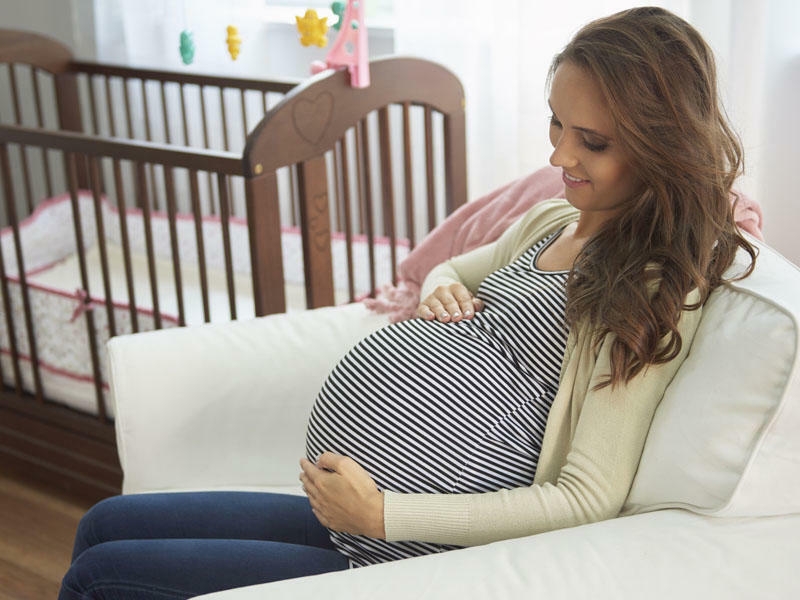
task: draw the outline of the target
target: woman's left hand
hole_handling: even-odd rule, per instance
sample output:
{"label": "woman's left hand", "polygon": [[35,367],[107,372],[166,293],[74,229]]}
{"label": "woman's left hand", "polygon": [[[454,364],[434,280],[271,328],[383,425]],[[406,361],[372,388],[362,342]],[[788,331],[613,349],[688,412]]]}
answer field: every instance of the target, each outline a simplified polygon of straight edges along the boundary
{"label": "woman's left hand", "polygon": [[301,469],[300,480],[311,504],[312,509],[322,525],[332,530],[383,539],[385,535],[383,519],[383,495],[367,472],[351,458],[325,451],[315,464],[303,458],[300,462]]}

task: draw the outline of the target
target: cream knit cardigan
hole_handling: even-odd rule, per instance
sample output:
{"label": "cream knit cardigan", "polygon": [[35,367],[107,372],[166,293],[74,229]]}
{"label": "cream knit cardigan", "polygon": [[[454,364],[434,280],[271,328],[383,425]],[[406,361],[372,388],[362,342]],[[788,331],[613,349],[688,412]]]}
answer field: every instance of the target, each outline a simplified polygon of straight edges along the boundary
{"label": "cream knit cardigan", "polygon": [[[701,314],[700,309],[682,313],[678,328],[683,342],[680,354],[668,363],[650,366],[627,383],[595,390],[594,386],[610,373],[610,334],[597,349],[587,327],[574,326],[568,337],[558,390],[550,410],[534,483],[528,487],[477,494],[401,494],[388,491],[384,492],[384,519],[386,539],[391,541],[408,540],[464,546],[478,545],[616,517],[620,513],[637,469],[654,412],[667,387],[689,351]],[[460,281],[474,293],[487,275],[513,261],[536,242],[578,218],[578,212],[565,201],[555,200],[537,204],[495,242],[454,258],[436,267],[425,280],[421,294],[422,299],[439,285]],[[692,303],[698,300],[694,291],[686,300]]]}

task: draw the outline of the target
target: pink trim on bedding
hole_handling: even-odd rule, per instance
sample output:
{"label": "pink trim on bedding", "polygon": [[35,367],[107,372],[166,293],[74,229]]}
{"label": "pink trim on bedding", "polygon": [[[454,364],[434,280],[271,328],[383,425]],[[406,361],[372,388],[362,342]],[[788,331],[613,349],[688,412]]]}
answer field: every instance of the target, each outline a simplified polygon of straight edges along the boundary
{"label": "pink trim on bedding", "polygon": [[[53,374],[69,379],[86,383],[94,384],[95,378],[91,376],[78,375],[72,372],[55,367],[39,359],[38,363],[39,367]],[[27,355],[18,353],[17,358],[29,363],[33,363],[31,357]],[[4,348],[0,348],[0,354],[5,355],[11,358],[11,351]],[[109,387],[108,383],[104,382],[101,382],[101,387],[108,392]]]}
{"label": "pink trim on bedding", "polygon": [[[72,197],[67,193],[43,200],[38,204],[32,213],[19,222],[20,229],[33,224],[41,215],[44,212],[53,205],[58,204],[65,201],[69,201]],[[0,229],[0,235],[4,235],[13,234],[13,227],[9,225]],[[86,193],[83,191],[79,191],[79,197],[81,193]]]}
{"label": "pink trim on bedding", "polygon": [[[97,296],[90,295],[85,298],[79,295],[75,292],[69,292],[60,288],[53,287],[36,282],[27,282],[27,287],[47,293],[74,300],[77,302],[90,302],[95,305],[105,307],[106,300]],[[179,321],[177,316],[162,312],[160,315],[162,320],[166,320],[177,325]],[[137,313],[153,317],[156,312],[152,309],[135,306]],[[111,301],[112,307],[121,310],[130,310],[130,303]],[[20,277],[10,275],[6,277],[8,281],[21,285]]]}

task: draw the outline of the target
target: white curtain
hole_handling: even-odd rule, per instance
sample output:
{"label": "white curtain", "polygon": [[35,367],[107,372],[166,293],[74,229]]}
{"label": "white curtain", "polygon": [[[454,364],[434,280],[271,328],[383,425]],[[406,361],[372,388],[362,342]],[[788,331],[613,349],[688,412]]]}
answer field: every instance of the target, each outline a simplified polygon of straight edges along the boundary
{"label": "white curtain", "polygon": [[[549,62],[579,27],[592,19],[635,5],[624,0],[559,0],[553,3],[529,0],[394,0],[394,52],[435,59],[456,72],[466,89],[470,198],[475,198],[547,163],[550,149],[546,134],[548,112],[544,87]],[[800,265],[800,236],[794,232],[800,223],[800,198],[793,178],[800,165],[800,3],[795,0],[665,0],[649,3],[663,6],[692,22],[709,41],[717,56],[724,99],[734,125],[741,134],[746,152],[746,173],[738,187],[761,202],[764,212],[764,231],[767,241]],[[280,1],[242,0],[221,3],[216,0],[94,0],[97,55],[102,60],[264,77],[303,76],[312,60],[324,57],[324,49],[300,48],[292,27],[272,28],[256,16],[267,7],[279,6]],[[196,62],[190,67],[182,66],[177,49],[179,31],[185,28],[194,30],[197,49]],[[230,21],[238,24],[244,41],[241,56],[235,63],[226,55],[224,27]]]}
{"label": "white curtain", "polygon": [[[99,60],[126,64],[247,77],[296,78],[308,75],[311,61],[323,59],[327,50],[314,47],[301,48],[292,20],[294,14],[303,14],[300,9],[287,9],[285,23],[270,22],[267,11],[272,3],[261,0],[239,0],[224,2],[217,0],[94,0],[96,54]],[[192,31],[195,49],[194,61],[189,65],[184,65],[179,50],[180,33],[184,30]],[[229,55],[226,40],[228,25],[235,25],[242,40],[239,55],[234,62]]]}
{"label": "white curtain", "polygon": [[794,0],[694,0],[690,17],[709,40],[717,54],[726,102],[731,118],[741,135],[745,148],[745,173],[740,187],[761,202],[764,212],[764,234],[767,242],[775,247],[796,264],[800,265],[800,194],[796,179],[800,163],[800,4]]}
{"label": "white curtain", "polygon": [[[475,198],[547,163],[550,149],[546,136],[548,112],[543,86],[550,60],[583,23],[636,4],[617,0],[562,0],[558,2],[535,2],[528,0],[433,2],[426,0],[403,0],[395,3],[395,49],[399,53],[423,56],[442,62],[460,76],[466,89],[468,126],[470,197]],[[692,22],[713,46],[719,63],[723,97],[746,150],[746,174],[738,187],[760,201],[765,212],[764,230],[767,241],[800,265],[800,238],[795,231],[800,224],[800,197],[792,177],[800,166],[800,4],[794,0],[674,0],[649,3],[665,7]]]}

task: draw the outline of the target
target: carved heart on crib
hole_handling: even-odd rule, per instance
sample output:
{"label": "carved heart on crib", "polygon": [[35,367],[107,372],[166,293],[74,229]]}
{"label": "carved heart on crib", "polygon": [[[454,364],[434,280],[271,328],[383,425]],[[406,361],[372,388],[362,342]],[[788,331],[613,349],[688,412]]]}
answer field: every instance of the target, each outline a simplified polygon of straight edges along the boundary
{"label": "carved heart on crib", "polygon": [[296,102],[292,110],[292,115],[294,126],[297,132],[303,139],[312,144],[318,143],[323,136],[332,119],[334,102],[333,97],[329,92],[322,92],[314,101],[301,99]]}

